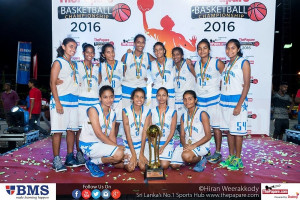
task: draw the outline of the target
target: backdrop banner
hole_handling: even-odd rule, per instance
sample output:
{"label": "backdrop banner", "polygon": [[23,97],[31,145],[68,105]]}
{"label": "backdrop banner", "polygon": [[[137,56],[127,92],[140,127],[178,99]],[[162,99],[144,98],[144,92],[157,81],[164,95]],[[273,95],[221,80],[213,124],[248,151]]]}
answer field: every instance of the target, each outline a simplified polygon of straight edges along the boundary
{"label": "backdrop banner", "polygon": [[176,46],[183,47],[185,58],[190,58],[193,62],[200,61],[196,49],[197,43],[204,38],[208,39],[211,44],[211,56],[216,57],[225,62],[229,60],[225,53],[225,46],[228,39],[237,38],[241,43],[241,48],[245,58],[249,60],[251,65],[251,86],[248,94],[249,106],[248,134],[269,134],[272,73],[276,1],[264,0],[136,0],[52,0],[52,23],[53,61],[57,55],[56,50],[61,44],[64,38],[71,37],[78,42],[77,54],[72,58],[75,62],[83,59],[81,44],[85,42],[92,44],[96,47],[95,63],[99,62],[101,47],[108,42],[115,45],[116,59],[120,60],[128,48],[133,49],[133,39],[135,35],[140,33],[146,35],[146,44],[145,51],[153,54],[153,44],[158,41],[163,42],[167,50],[167,56],[171,58],[171,50]]}

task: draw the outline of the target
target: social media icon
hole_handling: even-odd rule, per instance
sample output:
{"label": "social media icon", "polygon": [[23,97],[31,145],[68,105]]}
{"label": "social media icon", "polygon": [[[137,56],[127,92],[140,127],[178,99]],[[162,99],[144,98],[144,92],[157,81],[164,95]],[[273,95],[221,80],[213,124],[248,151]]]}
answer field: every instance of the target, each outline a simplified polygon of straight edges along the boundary
{"label": "social media icon", "polygon": [[109,190],[105,189],[106,190],[103,190],[101,194],[103,198],[104,199],[108,199],[110,196],[111,195]]}
{"label": "social media icon", "polygon": [[72,197],[75,199],[79,199],[81,196],[81,191],[79,189],[75,189],[72,193]]}
{"label": "social media icon", "polygon": [[111,193],[112,198],[115,199],[119,199],[121,195],[121,193],[118,189],[114,189]]}
{"label": "social media icon", "polygon": [[82,191],[82,197],[85,199],[89,199],[91,196],[91,191],[87,189],[86,189]]}
{"label": "social media icon", "polygon": [[92,192],[92,197],[95,199],[99,199],[101,195],[101,193],[98,189],[94,189]]}

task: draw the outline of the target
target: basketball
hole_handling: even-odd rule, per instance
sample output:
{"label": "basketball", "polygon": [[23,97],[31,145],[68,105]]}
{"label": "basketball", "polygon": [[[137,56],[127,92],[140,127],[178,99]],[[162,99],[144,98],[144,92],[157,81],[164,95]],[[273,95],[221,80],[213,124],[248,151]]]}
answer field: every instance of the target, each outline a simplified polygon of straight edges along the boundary
{"label": "basketball", "polygon": [[139,9],[141,12],[145,12],[151,10],[154,4],[154,0],[137,0],[137,4]]}
{"label": "basketball", "polygon": [[130,15],[131,15],[131,11],[128,5],[127,5],[123,3],[120,3],[115,5],[112,11],[112,15],[116,21],[123,22],[129,19]]}
{"label": "basketball", "polygon": [[253,3],[249,6],[247,14],[248,14],[249,18],[253,21],[260,21],[264,19],[267,13],[267,10],[265,5],[259,2],[254,2],[256,3]]}

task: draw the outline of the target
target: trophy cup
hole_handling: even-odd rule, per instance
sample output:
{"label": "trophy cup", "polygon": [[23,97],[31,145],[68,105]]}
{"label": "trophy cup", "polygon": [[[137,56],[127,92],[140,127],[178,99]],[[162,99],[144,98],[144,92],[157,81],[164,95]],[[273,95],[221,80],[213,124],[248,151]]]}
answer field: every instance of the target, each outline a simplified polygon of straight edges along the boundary
{"label": "trophy cup", "polygon": [[[165,176],[163,168],[161,168],[159,158],[159,149],[160,139],[162,135],[162,133],[160,129],[157,125],[151,125],[147,130],[146,134],[147,134],[148,141],[149,147],[149,161],[148,165],[145,166],[145,177],[143,177],[147,180],[165,180]],[[152,154],[154,151],[154,162],[151,162],[152,158]],[[153,151],[152,153],[152,148],[154,148]]]}

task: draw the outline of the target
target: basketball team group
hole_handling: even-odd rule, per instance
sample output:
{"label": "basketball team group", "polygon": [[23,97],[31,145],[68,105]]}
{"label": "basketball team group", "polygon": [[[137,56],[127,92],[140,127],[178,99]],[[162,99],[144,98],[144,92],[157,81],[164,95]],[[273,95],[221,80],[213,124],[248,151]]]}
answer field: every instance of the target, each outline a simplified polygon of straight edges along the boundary
{"label": "basketball team group", "polygon": [[[195,163],[193,170],[197,172],[202,172],[207,162],[216,163],[229,170],[238,170],[244,167],[241,157],[243,138],[247,133],[247,111],[248,103],[247,96],[250,86],[250,63],[242,56],[240,41],[231,38],[226,44],[225,50],[229,60],[225,65],[221,60],[210,56],[210,42],[206,39],[202,39],[197,45],[198,61],[194,63],[189,59],[185,59],[183,49],[179,47],[172,48],[172,58],[166,58],[166,49],[163,43],[157,41],[153,47],[153,54],[143,51],[147,41],[144,35],[139,34],[134,37],[134,49],[126,52],[120,61],[115,59],[114,45],[107,43],[102,45],[99,64],[92,64],[95,57],[95,49],[93,45],[85,43],[82,46],[83,61],[77,62],[70,61],[78,49],[76,41],[71,38],[65,38],[57,51],[57,59],[52,63],[50,82],[52,95],[50,101],[51,128],[53,152],[53,169],[57,172],[66,171],[68,167],[77,167],[83,165],[90,171],[91,177],[104,177],[104,172],[100,170],[100,164],[110,164],[117,168],[123,168],[129,172],[133,172],[137,167],[143,172],[149,161],[149,153],[155,148],[150,148],[146,133],[150,125],[157,125],[162,133],[159,144],[159,158],[160,166],[165,169],[169,168],[176,169],[185,163]],[[222,132],[227,135],[229,156],[222,160],[221,150]],[[65,162],[63,164],[60,155],[62,133],[66,133],[67,153]],[[213,131],[215,146],[214,154],[210,150],[210,142]],[[180,137],[180,143],[176,145],[174,137],[175,131]],[[151,85],[151,94],[147,95],[147,85]],[[117,137],[119,132],[122,138]]]}

